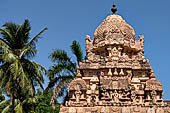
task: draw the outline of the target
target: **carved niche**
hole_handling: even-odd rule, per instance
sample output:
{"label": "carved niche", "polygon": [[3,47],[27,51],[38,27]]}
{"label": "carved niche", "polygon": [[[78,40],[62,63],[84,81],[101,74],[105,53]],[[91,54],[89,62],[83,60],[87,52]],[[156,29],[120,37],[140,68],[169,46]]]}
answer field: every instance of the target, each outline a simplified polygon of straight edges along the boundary
{"label": "carved niche", "polygon": [[86,93],[87,89],[86,82],[83,80],[79,78],[78,78],[74,80],[73,80],[68,87],[68,92],[70,100],[69,100],[68,104],[70,104],[67,106],[73,106],[71,105],[76,106],[84,106],[86,103]]}
{"label": "carved niche", "polygon": [[145,90],[147,95],[147,99],[146,97],[147,100],[151,100],[153,104],[156,104],[158,102],[162,102],[162,91],[163,93],[162,85],[158,80],[151,78],[153,79],[151,79],[146,82],[146,86]]}

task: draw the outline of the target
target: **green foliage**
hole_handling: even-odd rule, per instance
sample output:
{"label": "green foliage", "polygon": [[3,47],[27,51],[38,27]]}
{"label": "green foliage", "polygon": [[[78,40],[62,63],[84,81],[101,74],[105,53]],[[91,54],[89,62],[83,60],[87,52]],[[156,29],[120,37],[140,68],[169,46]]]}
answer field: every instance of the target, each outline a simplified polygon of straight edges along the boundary
{"label": "green foliage", "polygon": [[72,51],[72,53],[76,56],[77,60],[77,63],[80,64],[78,63],[83,61],[83,53],[82,49],[80,45],[77,41],[74,40],[72,43],[72,45],[70,47]]}
{"label": "green foliage", "polygon": [[4,100],[0,102],[0,113],[2,113],[3,110],[9,105],[9,101],[5,100]]}
{"label": "green foliage", "polygon": [[[35,98],[27,98],[21,102],[19,99],[15,99],[15,108],[14,106],[15,113],[33,113],[34,112],[33,109],[34,111],[33,106],[35,103]],[[7,113],[11,112],[11,108],[12,104],[10,101],[11,100],[5,100],[0,103],[0,108],[2,109],[0,109],[2,113]]]}
{"label": "green foliage", "polygon": [[4,101],[5,99],[4,95],[3,97],[1,90],[0,93],[0,113],[1,113],[5,106],[6,106],[6,102]]}
{"label": "green foliage", "polygon": [[[51,104],[52,102],[53,107],[55,107],[55,104],[56,98],[64,96],[65,93],[66,94],[66,89],[68,85],[75,77],[77,73],[77,63],[79,66],[79,61],[80,63],[83,59],[83,53],[80,45],[77,41],[73,41],[72,46],[71,44],[70,48],[74,56],[75,55],[76,57],[76,62],[72,61],[72,59],[68,56],[66,51],[58,49],[54,50],[53,51],[50,55],[49,57],[54,64],[50,69],[49,68],[48,74],[50,81],[47,88],[46,88],[45,92],[47,92],[52,88],[55,86],[56,86],[53,92],[53,95],[51,99]],[[64,103],[66,99],[65,97],[64,101]]]}
{"label": "green foliage", "polygon": [[[36,42],[38,41],[39,37],[47,28],[44,29],[34,37],[32,38],[30,37],[30,33],[31,27],[28,20],[25,20],[23,24],[21,25],[10,22],[4,24],[2,29],[0,29],[0,34],[1,34],[3,38],[0,38],[0,88],[4,91],[7,96],[10,96],[10,99],[12,104],[11,107],[14,112],[14,108],[20,110],[21,113],[22,109],[23,102],[29,102],[30,98],[29,100],[25,99],[26,98],[31,96],[33,98],[35,94],[35,86],[39,86],[43,88],[42,84],[44,82],[42,73],[46,71],[44,67],[43,67],[39,64],[35,62],[30,60],[32,58],[36,55],[37,51],[36,46]],[[14,100],[15,100],[20,103],[15,103]],[[15,107],[14,104],[18,104]]]}
{"label": "green foliage", "polygon": [[[76,57],[76,61],[74,61],[68,56],[67,52],[63,50],[57,49],[52,52],[49,57],[54,64],[48,71],[48,75],[50,81],[47,87],[43,93],[39,88],[36,94],[35,87],[37,86],[43,89],[44,78],[43,77],[43,73],[47,74],[47,72],[45,68],[39,64],[31,60],[37,53],[36,44],[40,36],[43,32],[47,30],[47,28],[45,28],[32,38],[30,36],[31,27],[29,21],[25,20],[23,24],[21,25],[10,22],[4,24],[2,29],[0,29],[0,33],[2,37],[0,40],[0,113],[7,113],[11,112],[20,113],[59,113],[60,108],[60,104],[58,104],[57,99],[59,97],[64,96],[67,87],[70,82],[76,77],[77,71],[77,66],[83,59],[83,53],[80,45],[77,41],[73,41],[73,42],[70,48],[72,52]],[[9,100],[5,100],[4,96],[2,95],[2,91],[6,96],[10,97]],[[54,85],[56,86],[53,92]],[[66,100],[67,98],[63,99]]]}
{"label": "green foliage", "polygon": [[0,102],[6,99],[5,98],[4,95],[3,97],[1,90],[0,93]]}
{"label": "green foliage", "polygon": [[48,94],[44,95],[43,94],[39,89],[36,95],[37,97],[37,101],[35,107],[35,112],[38,113],[55,113],[51,105],[50,106],[51,93],[46,93]]}
{"label": "green foliage", "polygon": [[[52,93],[51,91],[49,92],[45,95],[40,91],[42,90],[38,89],[36,95],[33,97],[26,97],[26,99],[22,101],[18,100],[20,99],[15,99],[15,112],[18,113],[59,113],[60,104],[56,104],[56,109],[53,109],[50,103]],[[4,101],[0,102],[0,112],[3,113],[7,113],[11,112],[11,104],[10,100],[2,100]]]}

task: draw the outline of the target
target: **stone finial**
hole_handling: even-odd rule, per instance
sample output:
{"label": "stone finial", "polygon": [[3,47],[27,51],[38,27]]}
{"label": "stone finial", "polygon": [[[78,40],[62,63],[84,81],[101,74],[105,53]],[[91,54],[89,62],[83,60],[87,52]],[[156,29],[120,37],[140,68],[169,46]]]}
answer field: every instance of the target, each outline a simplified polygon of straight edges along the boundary
{"label": "stone finial", "polygon": [[117,11],[116,5],[115,4],[115,0],[113,2],[113,6],[111,10],[114,15]]}
{"label": "stone finial", "polygon": [[77,69],[77,74],[76,78],[81,78],[82,76],[79,69],[78,71]]}
{"label": "stone finial", "polygon": [[108,76],[112,77],[110,76],[112,76],[112,72],[110,67],[108,74]]}
{"label": "stone finial", "polygon": [[156,80],[156,78],[154,74],[155,73],[151,73],[151,74],[150,78]]}
{"label": "stone finial", "polygon": [[124,74],[123,69],[121,69],[120,74],[121,75],[123,76]]}
{"label": "stone finial", "polygon": [[115,68],[114,75],[118,75],[117,68]]}
{"label": "stone finial", "polygon": [[154,80],[156,80],[156,78],[153,70],[152,68],[150,78]]}
{"label": "stone finial", "polygon": [[90,36],[88,35],[86,35],[85,39],[90,41]]}

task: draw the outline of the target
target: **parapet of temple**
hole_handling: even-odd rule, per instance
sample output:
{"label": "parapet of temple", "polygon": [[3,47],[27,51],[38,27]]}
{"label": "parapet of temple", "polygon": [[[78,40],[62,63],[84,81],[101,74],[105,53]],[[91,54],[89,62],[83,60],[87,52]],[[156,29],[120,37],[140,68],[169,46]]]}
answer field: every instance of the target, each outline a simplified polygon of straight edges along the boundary
{"label": "parapet of temple", "polygon": [[85,39],[86,41],[86,53],[87,59],[79,64],[77,77],[69,84],[68,89],[69,101],[66,102],[66,106],[61,106],[60,113],[170,113],[170,102],[166,101],[163,101],[163,93],[162,84],[157,80],[151,67],[148,59],[145,58],[144,53],[144,35],[139,36],[139,40],[136,40],[136,36],[135,32],[131,26],[125,22],[121,16],[113,14],[108,16],[96,30],[94,33],[94,40],[91,40],[90,36],[87,35]]}

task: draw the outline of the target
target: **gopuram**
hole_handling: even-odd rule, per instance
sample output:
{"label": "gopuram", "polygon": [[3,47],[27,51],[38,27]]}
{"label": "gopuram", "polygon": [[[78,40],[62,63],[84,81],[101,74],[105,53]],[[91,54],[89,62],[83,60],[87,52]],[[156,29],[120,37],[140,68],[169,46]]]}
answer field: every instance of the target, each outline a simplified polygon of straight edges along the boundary
{"label": "gopuram", "polygon": [[69,84],[68,89],[68,93],[69,99],[64,107],[63,104],[60,109],[60,113],[170,113],[170,101],[163,101],[163,91],[162,84],[157,80],[151,67],[148,59],[145,58],[144,53],[144,36],[142,35],[139,36],[139,40],[136,40],[136,35],[134,29],[128,24],[123,19],[120,15],[114,14],[117,10],[114,3],[112,10],[113,14],[107,17],[97,29],[94,33],[94,40],[91,40],[90,36],[87,35],[85,39],[86,43],[86,53],[87,59],[81,63],[77,70],[77,75],[75,79]]}

